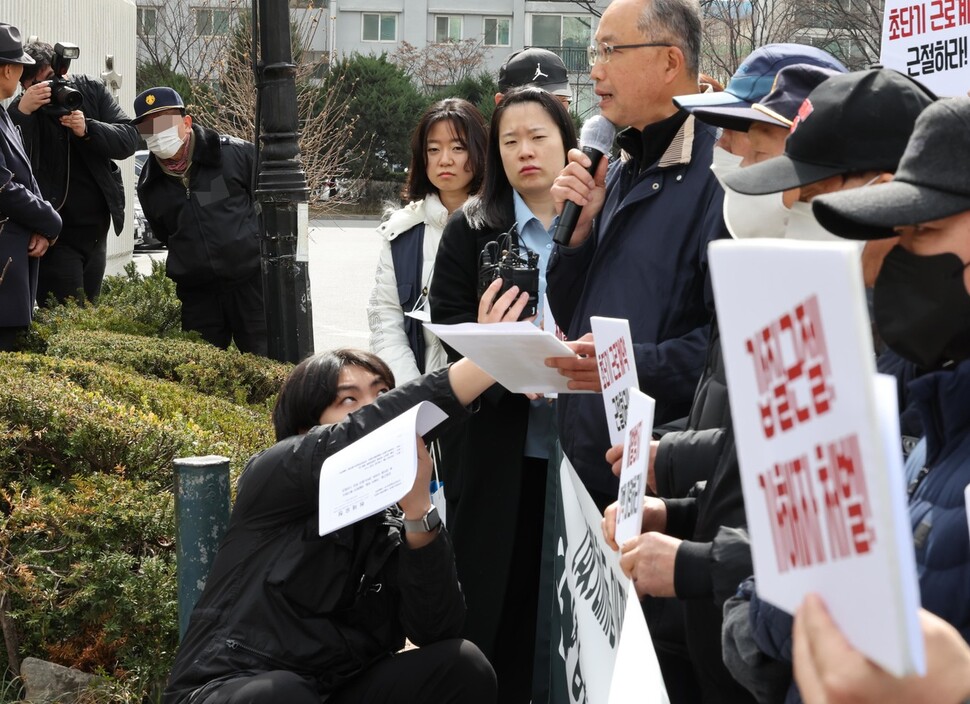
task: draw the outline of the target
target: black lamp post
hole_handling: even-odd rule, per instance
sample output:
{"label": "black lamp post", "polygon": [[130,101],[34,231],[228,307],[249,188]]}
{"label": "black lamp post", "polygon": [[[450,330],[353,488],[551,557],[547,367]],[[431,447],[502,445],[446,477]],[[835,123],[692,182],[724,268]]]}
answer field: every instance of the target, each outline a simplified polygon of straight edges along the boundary
{"label": "black lamp post", "polygon": [[300,159],[298,136],[299,125],[295,81],[296,67],[292,60],[288,3],[277,0],[253,0],[254,22],[258,27],[259,53],[254,49],[257,91],[258,176],[255,196],[261,207],[261,267],[267,323],[269,357],[281,361],[298,362],[313,352],[312,312],[308,272],[307,211],[308,188]]}

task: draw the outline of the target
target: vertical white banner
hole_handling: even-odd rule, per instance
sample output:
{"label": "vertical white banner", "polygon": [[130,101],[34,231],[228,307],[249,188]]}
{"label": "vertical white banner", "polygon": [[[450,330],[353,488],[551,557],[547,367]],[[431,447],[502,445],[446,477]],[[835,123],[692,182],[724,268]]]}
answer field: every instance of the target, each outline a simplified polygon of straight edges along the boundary
{"label": "vertical white banner", "polygon": [[655,404],[655,400],[637,389],[630,389],[629,419],[625,433],[624,448],[618,494],[618,506],[615,539],[619,545],[641,534],[642,518],[642,502],[646,487]]}
{"label": "vertical white banner", "polygon": [[594,316],[590,319],[595,345],[597,363],[611,444],[615,445],[622,442],[628,419],[630,389],[639,388],[632,340],[628,320]]}

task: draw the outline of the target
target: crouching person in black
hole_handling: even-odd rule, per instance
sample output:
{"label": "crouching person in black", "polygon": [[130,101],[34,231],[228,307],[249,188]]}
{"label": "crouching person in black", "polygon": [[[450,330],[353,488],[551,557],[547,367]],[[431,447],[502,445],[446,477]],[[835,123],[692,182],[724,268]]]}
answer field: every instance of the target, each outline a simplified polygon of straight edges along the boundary
{"label": "crouching person in black", "polygon": [[[284,384],[272,414],[278,443],[252,458],[240,478],[230,524],[176,658],[164,698],[166,704],[231,704],[271,702],[328,704],[452,702],[494,704],[497,692],[494,671],[477,647],[456,637],[463,625],[465,609],[450,539],[433,512],[429,489],[432,465],[423,442],[418,442],[418,474],[411,490],[396,506],[325,536],[318,536],[318,481],[323,460],[422,400],[433,401],[453,419],[465,415],[465,408],[494,381],[466,359],[393,390],[393,374],[377,356],[357,350],[339,350],[314,356],[298,364]],[[420,648],[401,652],[406,637]]]}

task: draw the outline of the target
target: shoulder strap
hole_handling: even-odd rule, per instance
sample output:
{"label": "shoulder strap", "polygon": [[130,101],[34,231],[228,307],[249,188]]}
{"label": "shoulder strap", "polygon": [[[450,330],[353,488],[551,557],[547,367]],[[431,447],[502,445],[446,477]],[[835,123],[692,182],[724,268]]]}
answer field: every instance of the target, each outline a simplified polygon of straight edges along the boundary
{"label": "shoulder strap", "polygon": [[392,258],[402,311],[404,329],[409,341],[409,345],[414,355],[418,369],[421,373],[425,373],[425,342],[422,323],[404,314],[412,310],[418,300],[427,295],[422,286],[423,254],[423,246],[425,230],[425,223],[421,222],[414,226],[391,241]]}

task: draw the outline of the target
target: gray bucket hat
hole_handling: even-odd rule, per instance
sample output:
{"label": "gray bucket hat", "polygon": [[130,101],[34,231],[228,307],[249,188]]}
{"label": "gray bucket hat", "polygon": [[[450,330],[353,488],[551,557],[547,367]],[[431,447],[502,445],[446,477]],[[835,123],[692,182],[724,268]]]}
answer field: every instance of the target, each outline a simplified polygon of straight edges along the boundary
{"label": "gray bucket hat", "polygon": [[813,213],[825,228],[844,238],[858,240],[883,239],[895,236],[894,227],[934,221],[970,210],[970,174],[966,171],[970,160],[970,97],[943,99],[929,106],[918,118],[893,180],[884,184],[820,196],[812,200]]}
{"label": "gray bucket hat", "polygon": [[25,64],[27,65],[35,63],[34,59],[24,52],[21,34],[18,28],[12,25],[5,23],[0,23],[0,64],[8,63]]}

